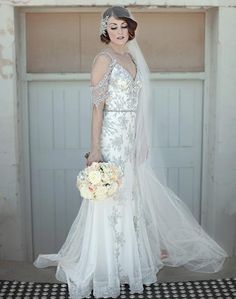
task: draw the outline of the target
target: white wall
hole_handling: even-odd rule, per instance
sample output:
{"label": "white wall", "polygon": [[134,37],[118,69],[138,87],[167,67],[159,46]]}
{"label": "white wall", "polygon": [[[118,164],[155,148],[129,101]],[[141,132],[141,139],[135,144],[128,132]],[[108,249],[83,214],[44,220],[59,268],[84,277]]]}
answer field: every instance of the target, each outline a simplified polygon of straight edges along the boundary
{"label": "white wall", "polygon": [[131,5],[141,5],[164,6],[186,6],[190,7],[203,6],[209,6],[213,7],[224,6],[235,6],[236,4],[235,0],[191,0],[185,1],[187,0],[137,0],[135,1],[121,0],[67,0],[3,0],[3,2],[12,3],[16,6],[42,6],[40,5],[49,6],[55,5],[54,6],[60,5],[64,6],[77,5]]}
{"label": "white wall", "polygon": [[[189,7],[205,5],[210,6],[224,5],[229,7],[220,7],[218,12],[217,7],[212,14],[212,22],[211,57],[212,61],[211,68],[209,115],[209,123],[205,133],[208,133],[206,159],[207,163],[205,176],[206,180],[204,187],[205,196],[203,206],[203,217],[204,225],[207,229],[228,251],[232,253],[235,235],[235,216],[229,216],[224,211],[225,204],[230,200],[234,200],[236,195],[236,167],[235,163],[236,145],[235,137],[236,127],[236,81],[236,43],[235,39],[236,23],[236,8],[229,5],[236,5],[236,0],[214,1],[193,0],[188,3]],[[20,137],[18,133],[18,112],[21,99],[16,97],[15,48],[14,7],[8,4],[10,0],[0,5],[0,259],[14,259],[21,260],[31,256],[27,254],[27,247],[31,245],[26,243],[28,231],[24,226],[23,215],[21,209],[26,201],[19,191],[19,183],[22,183],[23,191],[22,173],[23,169],[19,167],[22,155],[18,148]],[[99,5],[106,5],[109,1],[87,1],[63,0],[59,1],[51,0],[46,1],[14,0],[14,5],[19,6],[30,5],[34,6],[45,5],[73,5],[95,3]],[[157,1],[139,1],[135,2],[140,4],[171,5],[179,6],[184,5],[186,1],[161,0]],[[120,4],[132,4],[132,1],[122,1]],[[110,1],[109,4],[119,4],[117,1]]]}
{"label": "white wall", "polygon": [[21,225],[20,197],[19,190],[19,177],[18,173],[19,169],[18,144],[17,125],[16,84],[15,61],[15,45],[14,22],[14,14],[13,7],[6,5],[0,5],[0,259],[23,259],[23,253],[22,247],[23,241],[23,233]]}
{"label": "white wall", "polygon": [[[236,201],[236,54],[236,38],[235,34],[236,30],[236,8],[221,8],[213,10],[210,14],[212,35],[211,34],[210,64],[210,88],[209,92],[210,96],[209,115],[208,150],[207,156],[208,160],[208,169],[207,178],[206,191],[207,202],[203,210],[205,227],[207,227],[209,232],[225,247],[229,254],[235,254],[236,238],[236,208],[234,204]],[[232,216],[225,210],[229,208]]]}

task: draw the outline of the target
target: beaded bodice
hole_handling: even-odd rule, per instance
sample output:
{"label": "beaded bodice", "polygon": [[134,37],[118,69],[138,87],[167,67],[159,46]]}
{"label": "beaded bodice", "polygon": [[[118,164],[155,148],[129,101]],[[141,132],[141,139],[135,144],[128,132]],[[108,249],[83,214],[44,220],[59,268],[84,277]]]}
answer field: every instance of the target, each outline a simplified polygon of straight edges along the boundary
{"label": "beaded bodice", "polygon": [[104,54],[108,55],[111,59],[108,69],[102,80],[95,86],[91,86],[92,92],[92,100],[94,104],[98,106],[102,101],[105,101],[105,110],[131,110],[135,111],[137,109],[138,101],[138,94],[141,87],[141,82],[140,73],[136,63],[133,58],[132,58],[136,66],[136,73],[134,79],[126,68],[118,62],[116,58],[112,54],[107,51],[102,51],[97,55]]}
{"label": "beaded bodice", "polygon": [[104,107],[103,122],[101,136],[101,150],[104,161],[112,161],[123,167],[127,161],[132,161],[134,153],[135,127],[136,113],[138,105],[139,92],[141,87],[141,76],[135,60],[134,62],[136,66],[136,73],[134,79],[126,68],[118,62],[116,58],[108,52],[106,51],[101,53],[107,54],[111,59],[108,69],[102,80],[97,85],[92,88],[92,97],[93,103],[98,107],[104,100]]}

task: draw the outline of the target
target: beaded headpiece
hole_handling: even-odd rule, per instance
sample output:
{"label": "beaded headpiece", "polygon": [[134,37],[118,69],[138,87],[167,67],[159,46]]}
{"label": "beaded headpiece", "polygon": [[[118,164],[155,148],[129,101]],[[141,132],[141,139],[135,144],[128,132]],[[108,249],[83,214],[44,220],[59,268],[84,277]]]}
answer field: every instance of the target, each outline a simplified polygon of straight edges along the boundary
{"label": "beaded headpiece", "polygon": [[[122,19],[127,21],[131,29],[136,30],[137,24],[137,22],[131,17],[129,12],[125,7],[121,6],[113,6],[109,8],[102,14],[100,25],[100,35],[105,35],[107,28],[108,19],[112,16],[113,16],[118,19]],[[105,13],[106,17],[102,17]]]}
{"label": "beaded headpiece", "polygon": [[107,17],[101,19],[100,28],[100,35],[105,34],[107,28],[107,24],[109,17],[109,15],[105,16]]}

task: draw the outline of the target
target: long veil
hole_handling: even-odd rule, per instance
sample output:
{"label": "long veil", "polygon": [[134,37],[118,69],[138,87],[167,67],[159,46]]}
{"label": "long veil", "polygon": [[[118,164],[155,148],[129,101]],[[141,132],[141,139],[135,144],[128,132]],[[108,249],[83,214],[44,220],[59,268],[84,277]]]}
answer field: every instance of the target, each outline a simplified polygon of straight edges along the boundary
{"label": "long veil", "polygon": [[[184,202],[169,188],[161,183],[157,177],[153,169],[150,154],[152,130],[151,96],[150,75],[150,71],[138,44],[135,38],[127,43],[127,46],[129,51],[134,58],[141,75],[142,81],[142,88],[139,96],[139,100],[136,121],[135,158],[135,172],[136,182],[139,189],[136,200],[138,205],[142,207],[143,215],[147,225],[147,229],[154,252],[160,252],[163,250],[168,253],[168,257],[163,261],[165,265],[174,266],[179,266],[183,265],[190,270],[204,272],[216,272],[220,270],[227,254],[202,228],[198,223]],[[158,157],[162,167],[166,166],[163,157]],[[155,262],[158,264],[159,257],[157,253]],[[130,16],[134,19],[131,13]]]}

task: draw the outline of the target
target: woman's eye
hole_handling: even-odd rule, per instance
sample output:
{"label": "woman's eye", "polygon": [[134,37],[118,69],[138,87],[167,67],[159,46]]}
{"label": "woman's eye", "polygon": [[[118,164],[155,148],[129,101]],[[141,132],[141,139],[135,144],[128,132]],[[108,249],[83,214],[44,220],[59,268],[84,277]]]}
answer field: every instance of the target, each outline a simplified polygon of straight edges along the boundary
{"label": "woman's eye", "polygon": [[[128,28],[128,25],[123,25],[125,26],[121,26],[122,29]],[[117,27],[110,27],[111,30],[115,30],[119,28]]]}

